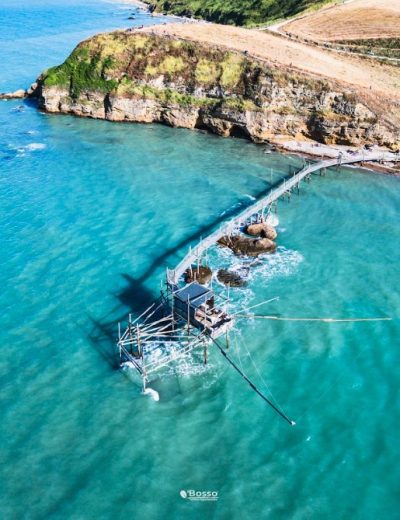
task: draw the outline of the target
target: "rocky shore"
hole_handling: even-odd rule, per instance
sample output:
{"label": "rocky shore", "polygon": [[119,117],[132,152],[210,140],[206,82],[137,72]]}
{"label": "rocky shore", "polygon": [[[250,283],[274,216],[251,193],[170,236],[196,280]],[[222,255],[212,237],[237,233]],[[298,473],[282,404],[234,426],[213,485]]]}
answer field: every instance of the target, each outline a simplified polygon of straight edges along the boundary
{"label": "rocky shore", "polygon": [[222,136],[244,137],[257,142],[272,142],[278,138],[292,139],[310,139],[330,145],[360,146],[370,142],[396,151],[400,145],[399,130],[385,125],[351,90],[328,81],[282,69],[239,53],[194,42],[143,32],[118,31],[95,36],[81,43],[63,64],[44,72],[27,95],[37,98],[41,109],[53,113],[65,113],[113,121],[158,122],[177,127],[207,130]]}

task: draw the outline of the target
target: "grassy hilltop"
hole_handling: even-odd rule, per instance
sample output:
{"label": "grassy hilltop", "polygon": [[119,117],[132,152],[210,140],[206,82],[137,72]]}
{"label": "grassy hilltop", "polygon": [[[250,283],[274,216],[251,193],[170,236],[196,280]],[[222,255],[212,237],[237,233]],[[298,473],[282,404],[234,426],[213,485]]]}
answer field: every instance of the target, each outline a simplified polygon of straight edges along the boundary
{"label": "grassy hilltop", "polygon": [[198,18],[224,24],[252,26],[267,23],[284,18],[296,15],[306,10],[319,7],[333,0],[144,0],[156,11],[165,13]]}

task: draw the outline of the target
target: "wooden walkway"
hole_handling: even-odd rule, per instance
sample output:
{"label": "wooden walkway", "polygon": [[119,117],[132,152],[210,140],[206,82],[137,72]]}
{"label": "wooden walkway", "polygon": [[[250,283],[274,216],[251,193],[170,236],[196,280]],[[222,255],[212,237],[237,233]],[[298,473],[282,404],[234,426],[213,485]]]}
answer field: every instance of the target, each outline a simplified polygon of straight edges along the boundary
{"label": "wooden walkway", "polygon": [[351,156],[345,156],[341,154],[336,158],[325,160],[306,166],[290,178],[282,181],[279,186],[271,191],[264,197],[247,208],[237,216],[221,225],[218,229],[208,236],[200,241],[197,246],[191,248],[189,252],[177,266],[172,270],[167,268],[167,279],[169,284],[176,285],[181,277],[188,268],[198,262],[207,249],[213,245],[223,236],[233,234],[252,221],[253,217],[262,214],[271,207],[272,204],[282,197],[290,194],[293,189],[299,189],[301,181],[309,177],[313,173],[320,170],[331,167],[362,162],[381,161],[384,159],[391,162],[400,161],[399,154],[389,153],[383,154],[382,152],[374,153],[366,152]]}

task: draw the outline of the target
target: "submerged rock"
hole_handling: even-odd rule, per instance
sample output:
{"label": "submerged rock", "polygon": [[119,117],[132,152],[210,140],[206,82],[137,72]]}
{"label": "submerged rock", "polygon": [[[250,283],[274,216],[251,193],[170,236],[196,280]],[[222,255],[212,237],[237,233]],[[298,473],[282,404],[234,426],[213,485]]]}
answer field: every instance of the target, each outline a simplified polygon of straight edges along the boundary
{"label": "submerged rock", "polygon": [[251,238],[239,236],[235,236],[231,237],[227,236],[223,236],[218,242],[221,246],[228,247],[236,254],[241,255],[256,256],[260,254],[267,253],[273,253],[276,249],[276,243],[271,240],[267,238]]}
{"label": "submerged rock", "polygon": [[267,238],[274,241],[277,237],[277,233],[274,227],[264,222],[249,225],[246,229],[246,233],[252,236],[258,237]]}
{"label": "submerged rock", "polygon": [[206,284],[210,282],[212,277],[212,270],[207,266],[200,266],[199,268],[195,267],[187,269],[184,275],[185,282],[190,283],[196,281],[201,284]]}
{"label": "submerged rock", "polygon": [[220,269],[217,274],[217,277],[220,282],[231,287],[242,287],[246,285],[247,285],[247,281],[240,276],[240,274],[236,272],[227,270],[228,269]]}

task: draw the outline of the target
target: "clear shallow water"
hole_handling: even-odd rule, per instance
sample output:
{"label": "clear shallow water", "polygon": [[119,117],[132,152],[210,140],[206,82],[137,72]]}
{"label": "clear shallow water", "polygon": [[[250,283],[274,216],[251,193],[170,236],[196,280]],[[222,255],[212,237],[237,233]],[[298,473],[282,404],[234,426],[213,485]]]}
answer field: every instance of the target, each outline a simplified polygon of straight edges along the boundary
{"label": "clear shallow water", "polygon": [[[138,312],[156,296],[165,265],[174,266],[190,245],[216,224],[225,210],[236,211],[268,187],[271,178],[276,181],[300,160],[276,155],[264,155],[261,148],[246,142],[153,125],[124,125],[40,114],[33,106],[12,101],[0,103],[0,279],[1,293],[0,362],[2,427],[0,431],[1,493],[1,518],[204,518],[341,519],[398,518],[398,389],[399,284],[398,249],[399,180],[352,169],[317,178],[289,203],[279,204],[280,232],[278,253],[251,271],[251,280],[246,290],[231,292],[239,307],[277,296],[281,299],[258,310],[262,313],[304,317],[393,316],[393,322],[355,324],[243,321],[232,340],[231,354],[262,389],[270,392],[297,423],[294,429],[285,425],[213,351],[206,370],[197,358],[176,368],[176,372],[151,384],[162,396],[158,403],[140,396],[138,387],[117,370],[113,347],[117,322],[131,310]],[[5,62],[0,78],[2,90],[28,85],[45,66],[61,61],[81,36],[125,23],[126,13],[116,4],[71,2],[67,10],[56,2],[17,3],[2,2],[0,15],[7,20],[1,41]],[[192,503],[178,496],[181,489],[217,490],[220,496],[218,503]],[[237,264],[237,259],[221,251],[212,251],[209,258],[219,265]],[[28,49],[25,41],[38,38],[48,42]],[[45,15],[47,8],[53,10],[51,25]]]}

